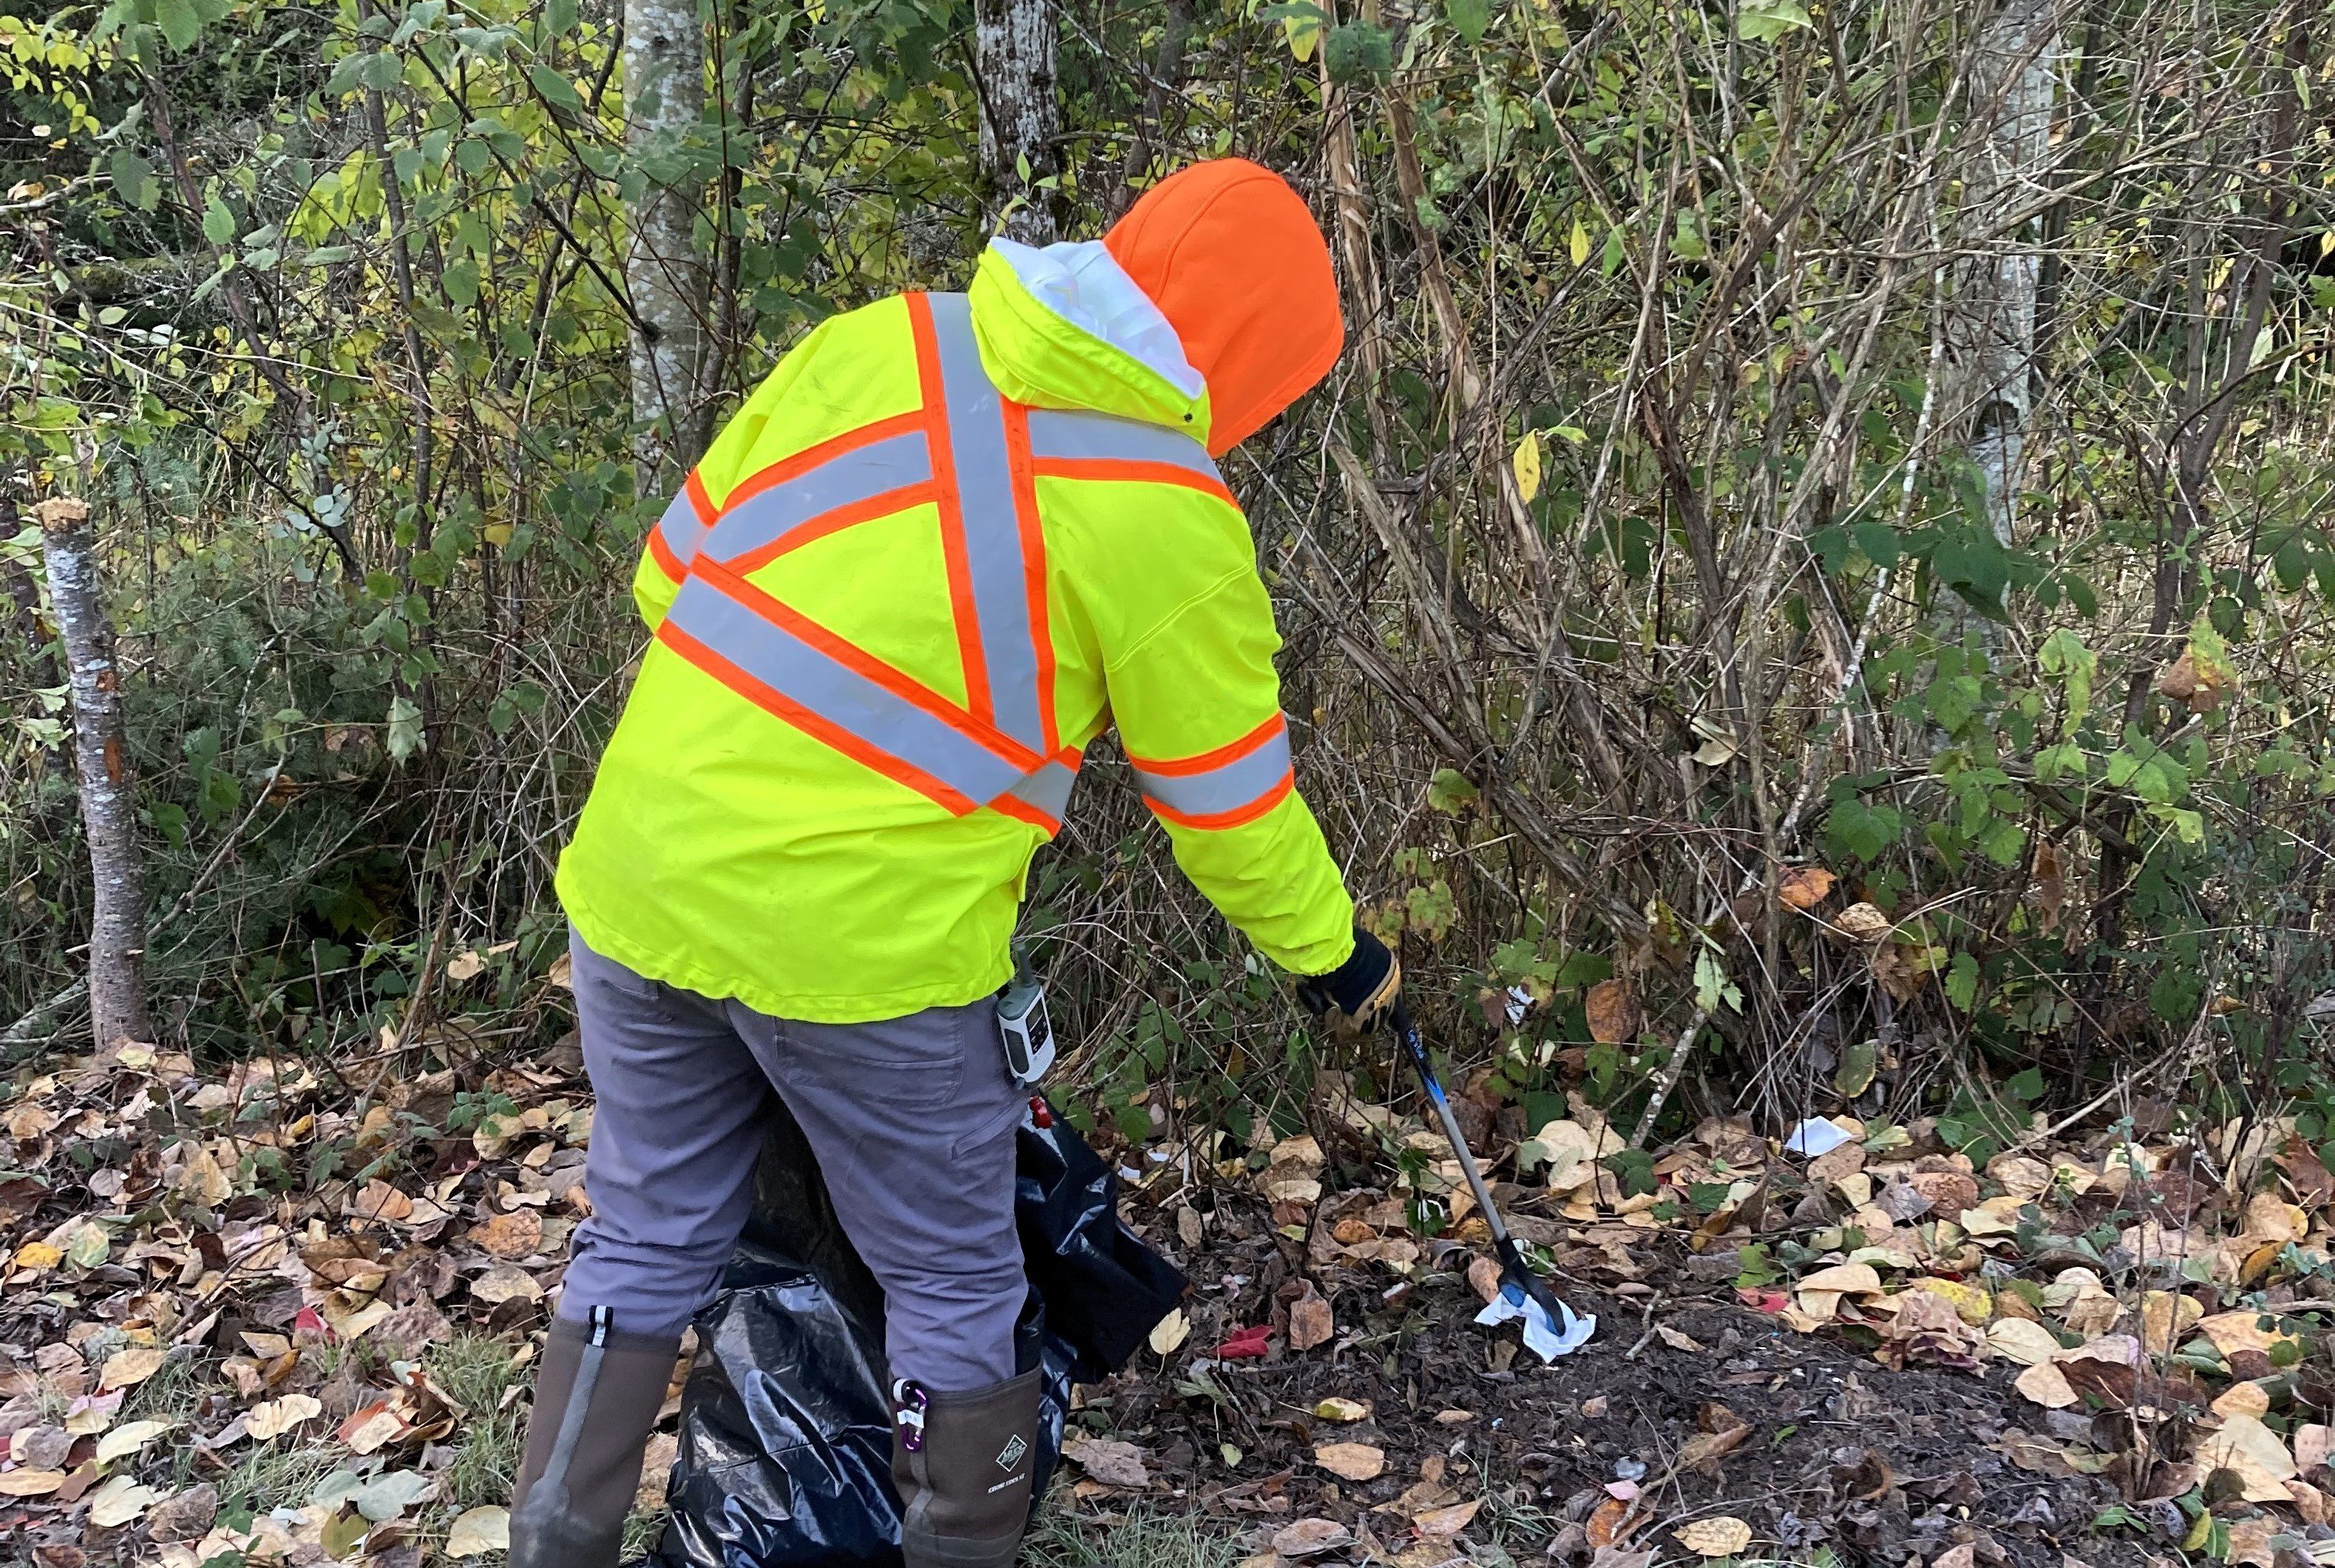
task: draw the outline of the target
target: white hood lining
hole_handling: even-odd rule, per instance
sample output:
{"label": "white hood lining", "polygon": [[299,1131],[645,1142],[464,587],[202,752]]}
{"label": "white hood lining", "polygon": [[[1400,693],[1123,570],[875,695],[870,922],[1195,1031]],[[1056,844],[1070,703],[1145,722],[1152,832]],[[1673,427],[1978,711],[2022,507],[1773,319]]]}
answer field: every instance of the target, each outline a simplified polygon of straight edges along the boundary
{"label": "white hood lining", "polygon": [[1206,381],[1188,361],[1171,324],[1099,240],[1032,247],[1001,237],[991,239],[989,247],[1012,266],[1021,283],[1032,297],[1066,323],[1122,351],[1158,374],[1189,400],[1201,396]]}

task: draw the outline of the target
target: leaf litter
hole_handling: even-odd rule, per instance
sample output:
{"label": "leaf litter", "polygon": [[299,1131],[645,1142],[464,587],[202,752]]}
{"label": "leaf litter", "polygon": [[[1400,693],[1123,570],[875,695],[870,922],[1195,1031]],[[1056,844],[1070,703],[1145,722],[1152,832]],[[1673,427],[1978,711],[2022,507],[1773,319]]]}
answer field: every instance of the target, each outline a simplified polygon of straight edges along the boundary
{"label": "leaf litter", "polygon": [[[1463,1116],[1535,1260],[1610,1325],[1586,1353],[1545,1368],[1471,1319],[1498,1272],[1440,1135],[1403,1112],[1354,1099],[1332,1079],[1317,1089],[1307,1131],[1192,1149],[1166,1134],[1133,1160],[1127,1217],[1200,1283],[1126,1375],[1082,1394],[1056,1505],[1100,1514],[1163,1496],[1216,1519],[1255,1559],[1427,1568],[1517,1540],[1573,1568],[1635,1568],[1663,1554],[1734,1555],[1735,1524],[1781,1553],[2058,1568],[2064,1549],[2092,1568],[2164,1556],[2211,1520],[2236,1560],[2273,1567],[2334,1531],[2335,1374],[2321,1370],[2334,1185],[2283,1125],[2033,1146],[1974,1163],[1935,1132],[1830,1116],[1805,1155],[1729,1118],[1633,1162],[1597,1108],[1576,1097],[1528,1128],[1511,1107],[1463,1092]],[[131,1557],[187,1568],[234,1553],[246,1563],[468,1561],[503,1546],[508,1518],[463,1466],[467,1428],[513,1412],[577,1219],[591,1105],[581,1079],[547,1062],[385,1084],[369,1099],[306,1065],[260,1060],[207,1073],[184,1056],[133,1045],[20,1075],[0,1108],[11,1142],[0,1176],[0,1519],[53,1565]],[[474,1409],[440,1373],[455,1345],[489,1346],[504,1394]],[[262,1497],[249,1457],[271,1446],[315,1466]]]}

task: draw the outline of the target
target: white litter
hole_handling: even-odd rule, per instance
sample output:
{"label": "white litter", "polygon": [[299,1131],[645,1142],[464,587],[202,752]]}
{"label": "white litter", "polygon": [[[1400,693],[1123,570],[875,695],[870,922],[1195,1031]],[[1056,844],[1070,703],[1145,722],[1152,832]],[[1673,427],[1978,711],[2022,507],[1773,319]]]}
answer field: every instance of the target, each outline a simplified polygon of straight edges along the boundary
{"label": "white litter", "polygon": [[1476,1317],[1477,1324],[1496,1325],[1520,1319],[1524,1321],[1524,1344],[1546,1362],[1579,1349],[1590,1340],[1597,1325],[1596,1317],[1577,1315],[1561,1300],[1557,1303],[1563,1324],[1552,1321],[1545,1307],[1512,1285],[1504,1285],[1500,1294]]}
{"label": "white litter", "polygon": [[1783,1146],[1787,1152],[1811,1157],[1819,1157],[1854,1140],[1853,1137],[1829,1119],[1812,1118],[1800,1122]]}

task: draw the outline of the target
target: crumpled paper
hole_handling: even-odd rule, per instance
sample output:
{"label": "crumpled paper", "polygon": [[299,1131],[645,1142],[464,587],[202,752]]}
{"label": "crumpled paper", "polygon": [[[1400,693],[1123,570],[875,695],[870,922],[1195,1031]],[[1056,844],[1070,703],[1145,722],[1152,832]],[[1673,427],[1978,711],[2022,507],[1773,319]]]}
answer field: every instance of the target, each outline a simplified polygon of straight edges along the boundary
{"label": "crumpled paper", "polygon": [[1553,1321],[1544,1305],[1512,1283],[1504,1283],[1501,1292],[1474,1320],[1480,1325],[1496,1325],[1520,1319],[1524,1321],[1523,1343],[1547,1363],[1586,1344],[1596,1329],[1596,1317],[1577,1315],[1560,1299],[1556,1304],[1563,1322]]}

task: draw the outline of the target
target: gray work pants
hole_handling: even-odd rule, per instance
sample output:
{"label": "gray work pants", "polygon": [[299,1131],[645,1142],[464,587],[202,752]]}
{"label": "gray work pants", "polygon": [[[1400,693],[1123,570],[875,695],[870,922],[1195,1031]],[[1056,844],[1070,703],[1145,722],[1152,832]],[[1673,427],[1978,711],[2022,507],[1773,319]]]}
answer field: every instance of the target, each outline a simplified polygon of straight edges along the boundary
{"label": "gray work pants", "polygon": [[561,1319],[586,1321],[593,1305],[608,1305],[620,1331],[674,1334],[712,1295],[749,1212],[767,1085],[783,1098],[816,1156],[845,1232],[887,1294],[887,1352],[892,1373],[943,1393],[980,1389],[1014,1377],[1013,1331],[1027,1289],[1012,1208],[1015,1127],[1026,1100],[1006,1075],[991,1002],[928,1010],[889,1021],[839,1026],[784,1021],[644,978],[591,950],[571,932],[571,967],[585,1061],[596,1098],[585,1181],[593,1213],[576,1230],[557,1310]]}

